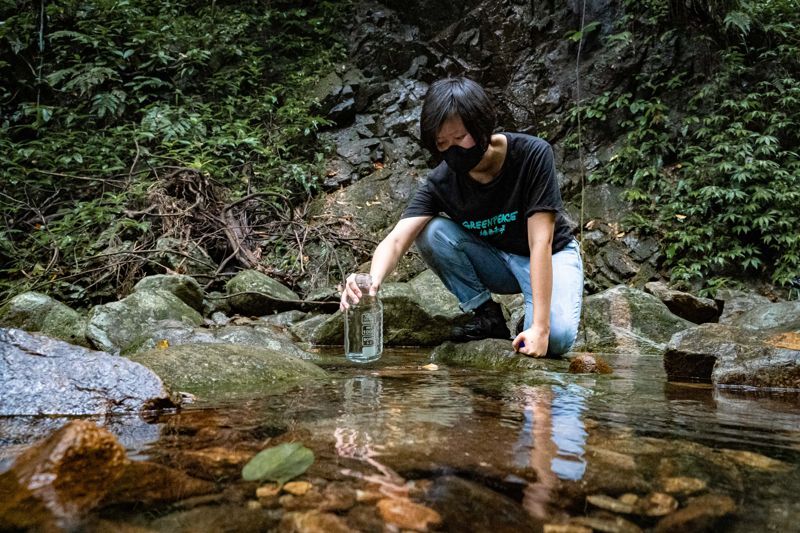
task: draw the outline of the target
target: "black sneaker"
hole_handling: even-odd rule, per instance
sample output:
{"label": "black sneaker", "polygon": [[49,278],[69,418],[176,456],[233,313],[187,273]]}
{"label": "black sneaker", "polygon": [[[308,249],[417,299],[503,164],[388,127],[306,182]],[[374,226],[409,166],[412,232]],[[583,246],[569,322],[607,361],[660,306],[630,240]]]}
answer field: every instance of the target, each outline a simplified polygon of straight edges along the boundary
{"label": "black sneaker", "polygon": [[473,318],[467,323],[461,326],[457,326],[453,328],[452,336],[453,340],[477,340],[491,338],[510,339],[510,332],[508,328],[500,306],[498,303],[490,299],[479,307],[475,309]]}

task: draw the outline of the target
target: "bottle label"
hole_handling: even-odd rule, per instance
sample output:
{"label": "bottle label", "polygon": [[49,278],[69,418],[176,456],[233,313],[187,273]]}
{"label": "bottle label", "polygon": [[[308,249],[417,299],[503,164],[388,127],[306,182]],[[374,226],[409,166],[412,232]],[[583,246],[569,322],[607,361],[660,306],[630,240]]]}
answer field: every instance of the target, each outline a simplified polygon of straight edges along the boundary
{"label": "bottle label", "polygon": [[368,314],[364,314],[361,318],[362,318],[362,326],[361,330],[362,334],[362,345],[365,347],[372,347],[374,344],[374,326],[372,317]]}

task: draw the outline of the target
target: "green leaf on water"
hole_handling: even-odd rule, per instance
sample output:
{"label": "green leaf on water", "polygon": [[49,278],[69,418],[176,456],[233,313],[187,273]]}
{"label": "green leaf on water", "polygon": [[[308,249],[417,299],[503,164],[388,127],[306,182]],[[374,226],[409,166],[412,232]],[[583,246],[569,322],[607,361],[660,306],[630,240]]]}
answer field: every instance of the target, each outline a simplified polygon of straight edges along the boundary
{"label": "green leaf on water", "polygon": [[257,481],[270,480],[282,485],[289,480],[305,472],[314,461],[314,453],[300,443],[285,443],[280,445],[263,450],[256,455],[243,467],[242,474],[243,479],[247,481]]}

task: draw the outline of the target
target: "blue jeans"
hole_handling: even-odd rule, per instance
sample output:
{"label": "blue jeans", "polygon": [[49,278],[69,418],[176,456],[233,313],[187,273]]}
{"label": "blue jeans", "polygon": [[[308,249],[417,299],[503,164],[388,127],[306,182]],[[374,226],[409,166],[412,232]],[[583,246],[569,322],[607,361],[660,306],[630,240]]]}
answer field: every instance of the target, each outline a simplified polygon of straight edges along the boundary
{"label": "blue jeans", "polygon": [[[525,305],[525,330],[531,326],[533,315],[533,305],[530,281],[530,257],[502,251],[481,240],[448,218],[434,217],[425,227],[416,239],[418,249],[428,266],[437,274],[444,284],[459,300],[461,309],[466,312],[473,310],[489,300],[492,292],[499,294],[523,294]],[[550,331],[548,355],[559,355],[568,352],[577,337],[583,293],[583,267],[577,241],[573,240],[563,249],[552,256],[553,278],[550,314]]]}

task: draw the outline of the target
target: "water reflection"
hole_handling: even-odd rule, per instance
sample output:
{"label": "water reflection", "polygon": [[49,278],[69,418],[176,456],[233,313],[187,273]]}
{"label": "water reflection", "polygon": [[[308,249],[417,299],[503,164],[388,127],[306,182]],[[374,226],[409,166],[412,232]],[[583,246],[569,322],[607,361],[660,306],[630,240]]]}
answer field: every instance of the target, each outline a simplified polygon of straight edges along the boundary
{"label": "water reflection", "polygon": [[372,437],[369,433],[369,426],[365,427],[360,421],[363,411],[376,412],[380,410],[381,404],[382,382],[375,377],[369,376],[358,376],[345,380],[343,388],[342,414],[338,417],[334,431],[335,447],[338,456],[359,459],[367,459],[376,455],[375,444]]}

